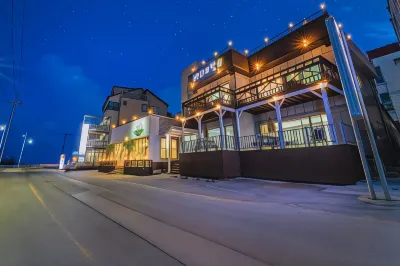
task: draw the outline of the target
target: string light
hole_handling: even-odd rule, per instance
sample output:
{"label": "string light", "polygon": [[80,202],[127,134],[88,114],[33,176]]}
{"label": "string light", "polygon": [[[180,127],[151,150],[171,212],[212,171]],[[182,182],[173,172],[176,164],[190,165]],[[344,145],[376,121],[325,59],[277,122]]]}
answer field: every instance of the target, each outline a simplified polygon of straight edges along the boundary
{"label": "string light", "polygon": [[244,52],[246,54],[244,55],[248,55],[249,52],[246,48]]}
{"label": "string light", "polygon": [[268,43],[269,39],[266,37],[265,39],[264,37],[264,42],[267,43]]}
{"label": "string light", "polygon": [[351,34],[348,34],[347,37],[348,41],[349,40],[352,38]]}
{"label": "string light", "polygon": [[320,6],[321,9],[324,10],[326,6],[323,2]]}
{"label": "string light", "polygon": [[343,26],[340,22],[338,25],[339,28],[342,28]]}
{"label": "string light", "polygon": [[293,23],[289,23],[289,27],[292,28],[294,26]]}
{"label": "string light", "polygon": [[233,43],[231,42],[233,41],[229,41],[228,44],[230,46],[232,46]]}
{"label": "string light", "polygon": [[205,65],[206,63],[204,59],[202,62],[202,65]]}
{"label": "string light", "polygon": [[217,57],[218,53],[219,52],[214,52],[214,56]]}

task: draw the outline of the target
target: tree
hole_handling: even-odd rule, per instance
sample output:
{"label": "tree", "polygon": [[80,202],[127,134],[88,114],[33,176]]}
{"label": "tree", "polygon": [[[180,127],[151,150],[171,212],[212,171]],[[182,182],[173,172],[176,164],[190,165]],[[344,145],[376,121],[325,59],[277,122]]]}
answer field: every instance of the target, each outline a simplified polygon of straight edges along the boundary
{"label": "tree", "polygon": [[127,140],[129,141],[125,141],[123,144],[124,150],[125,148],[128,153],[128,160],[130,157],[130,153],[134,150],[135,146],[135,144],[134,140]]}

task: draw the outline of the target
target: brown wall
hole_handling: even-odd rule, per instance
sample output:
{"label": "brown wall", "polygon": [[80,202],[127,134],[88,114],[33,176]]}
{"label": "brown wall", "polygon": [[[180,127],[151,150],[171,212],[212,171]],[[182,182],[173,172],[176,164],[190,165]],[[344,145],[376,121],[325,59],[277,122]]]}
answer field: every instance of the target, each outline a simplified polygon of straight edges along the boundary
{"label": "brown wall", "polygon": [[363,170],[358,152],[357,147],[352,145],[334,145],[336,146],[317,147],[292,149],[257,151],[244,151],[240,153],[242,176],[247,177],[287,181],[309,182],[314,183],[337,184],[345,185],[346,184],[353,184],[358,180],[364,178]]}
{"label": "brown wall", "polygon": [[328,184],[336,184],[340,185],[353,184],[357,181],[364,178],[364,174],[358,152],[357,147],[352,145],[337,145],[333,146],[294,149],[272,150],[243,151],[239,152],[231,151],[221,151],[190,153],[185,153],[180,155],[180,174],[184,176],[211,178],[247,177],[274,180],[304,182]]}
{"label": "brown wall", "polygon": [[211,152],[187,153],[180,154],[179,162],[180,166],[180,174],[183,176],[199,177],[210,178],[221,178],[236,177],[240,176],[240,167],[239,152],[233,151],[213,151]]}

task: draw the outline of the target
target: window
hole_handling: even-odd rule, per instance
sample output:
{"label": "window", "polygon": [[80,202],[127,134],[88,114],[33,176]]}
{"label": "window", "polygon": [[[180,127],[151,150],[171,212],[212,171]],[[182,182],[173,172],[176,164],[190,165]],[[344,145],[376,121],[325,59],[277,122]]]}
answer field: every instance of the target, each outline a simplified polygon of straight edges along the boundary
{"label": "window", "polygon": [[151,110],[153,114],[159,114],[159,107],[150,107],[150,111]]}
{"label": "window", "polygon": [[140,100],[148,101],[147,100],[147,95],[143,94],[140,95]]}
{"label": "window", "polygon": [[123,102],[124,107],[125,106],[127,105],[127,101],[125,99]]}
{"label": "window", "polygon": [[147,112],[148,108],[147,104],[142,104],[141,108],[142,112]]}
{"label": "window", "polygon": [[161,151],[160,158],[163,159],[167,159],[167,153],[166,142],[166,138],[161,138],[161,144],[160,142]]}
{"label": "window", "polygon": [[120,106],[119,107],[119,103],[117,102],[110,102],[112,101],[108,102],[106,109],[107,110],[113,110],[118,111]]}
{"label": "window", "polygon": [[[220,136],[220,128],[218,127],[219,128],[208,129],[207,132],[207,136],[210,137]],[[225,134],[225,135],[230,136],[234,136],[234,134],[233,125],[227,125],[229,126],[224,126]]]}
{"label": "window", "polygon": [[[173,159],[178,159],[178,139],[175,138],[171,138],[170,143],[170,158]],[[161,138],[160,149],[161,153],[160,154],[160,158],[162,159],[166,159],[168,158],[167,153],[167,142],[165,137]]]}
{"label": "window", "polygon": [[377,84],[381,84],[386,82],[385,81],[380,67],[378,65],[376,68],[375,66],[376,73],[377,71],[377,76],[375,80],[376,80]]}

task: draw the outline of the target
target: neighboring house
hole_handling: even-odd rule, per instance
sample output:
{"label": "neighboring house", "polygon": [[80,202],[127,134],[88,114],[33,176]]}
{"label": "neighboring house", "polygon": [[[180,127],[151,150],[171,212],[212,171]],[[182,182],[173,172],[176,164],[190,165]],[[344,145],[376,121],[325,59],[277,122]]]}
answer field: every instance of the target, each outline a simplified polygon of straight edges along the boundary
{"label": "neighboring house", "polygon": [[399,121],[400,111],[400,47],[398,43],[393,43],[367,52],[370,60],[371,60],[375,67],[377,75],[376,79],[375,79],[380,100],[394,121]]}
{"label": "neighboring house", "polygon": [[[197,121],[199,140],[189,140],[187,136],[182,146],[182,154],[180,160],[181,174],[188,176],[228,177],[242,176],[329,183],[354,183],[354,177],[360,178],[361,165],[355,143],[354,135],[333,48],[325,21],[329,16],[326,11],[321,10],[274,37],[252,51],[240,52],[229,46],[209,60],[192,64],[182,72],[182,108],[185,121]],[[385,124],[388,119],[387,114],[382,112],[378,103],[373,81],[376,76],[375,69],[360,49],[348,37],[347,43],[354,65],[354,67],[378,146],[386,165],[396,164],[398,159]],[[368,155],[371,155],[364,125],[360,125]],[[217,155],[216,151],[224,151]]]}
{"label": "neighboring house", "polygon": [[111,126],[115,127],[151,114],[155,114],[163,116],[167,116],[168,112],[168,104],[161,99],[149,90],[140,88],[129,88],[114,86],[112,89],[111,94],[106,98],[102,109],[104,117],[110,117],[111,121]]}
{"label": "neighboring house", "polygon": [[398,41],[400,41],[400,1],[398,0],[388,0],[388,6],[387,8],[390,14],[391,18],[390,20],[394,28]]}
{"label": "neighboring house", "polygon": [[110,124],[110,118],[103,118],[89,115],[85,115],[80,129],[80,133],[78,149],[78,163],[90,163],[94,164],[101,157],[105,150],[105,149],[109,142]]}

